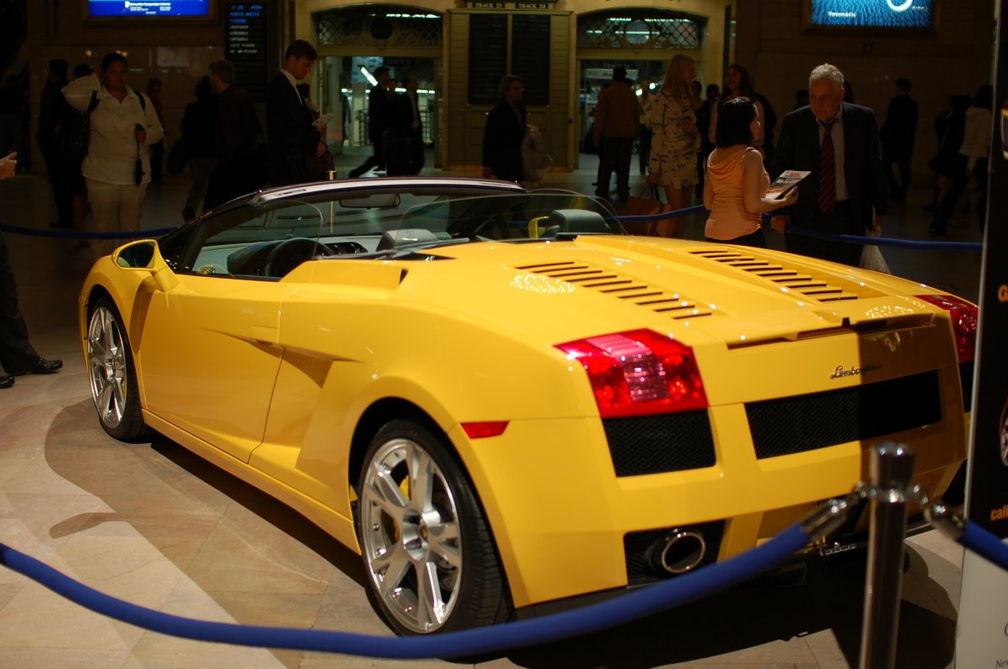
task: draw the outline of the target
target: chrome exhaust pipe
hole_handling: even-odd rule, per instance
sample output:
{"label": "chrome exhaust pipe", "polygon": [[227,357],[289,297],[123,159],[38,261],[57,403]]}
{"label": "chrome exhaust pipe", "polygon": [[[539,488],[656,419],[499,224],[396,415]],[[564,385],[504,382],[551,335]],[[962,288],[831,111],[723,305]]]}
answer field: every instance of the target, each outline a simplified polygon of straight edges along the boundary
{"label": "chrome exhaust pipe", "polygon": [[651,553],[653,566],[660,571],[675,575],[686,573],[696,568],[702,562],[707,549],[705,540],[700,532],[690,529],[675,529],[653,546]]}

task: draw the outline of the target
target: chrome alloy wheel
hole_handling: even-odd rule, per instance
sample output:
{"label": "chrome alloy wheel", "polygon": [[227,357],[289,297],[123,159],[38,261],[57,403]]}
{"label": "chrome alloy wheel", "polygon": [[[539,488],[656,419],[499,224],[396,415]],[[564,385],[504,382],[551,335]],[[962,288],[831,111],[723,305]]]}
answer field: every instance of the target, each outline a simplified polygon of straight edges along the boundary
{"label": "chrome alloy wheel", "polygon": [[410,439],[398,437],[383,443],[369,459],[362,481],[359,504],[361,540],[367,571],[383,608],[401,625],[410,632],[423,634],[436,631],[448,620],[457,601],[462,581],[462,545],[459,516],[454,493],[440,467],[421,445]]}
{"label": "chrome alloy wheel", "polygon": [[126,412],[127,386],[130,382],[127,363],[127,351],[124,345],[121,327],[117,317],[107,306],[99,305],[92,314],[89,323],[87,343],[89,379],[92,396],[100,419],[104,427],[114,429],[120,425]]}

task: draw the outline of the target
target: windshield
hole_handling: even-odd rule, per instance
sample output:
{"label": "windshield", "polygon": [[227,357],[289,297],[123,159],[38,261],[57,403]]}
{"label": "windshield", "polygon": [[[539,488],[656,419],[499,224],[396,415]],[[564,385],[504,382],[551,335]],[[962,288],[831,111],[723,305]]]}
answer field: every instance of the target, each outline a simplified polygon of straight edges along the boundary
{"label": "windshield", "polygon": [[402,257],[439,246],[490,241],[522,243],[570,238],[582,234],[623,234],[623,230],[608,203],[576,192],[556,190],[496,193],[474,196],[428,189],[412,192],[357,189],[351,192],[336,189],[302,198],[281,198],[258,204],[250,203],[202,220],[176,269],[204,274],[279,279],[306,260],[327,257],[350,259]]}

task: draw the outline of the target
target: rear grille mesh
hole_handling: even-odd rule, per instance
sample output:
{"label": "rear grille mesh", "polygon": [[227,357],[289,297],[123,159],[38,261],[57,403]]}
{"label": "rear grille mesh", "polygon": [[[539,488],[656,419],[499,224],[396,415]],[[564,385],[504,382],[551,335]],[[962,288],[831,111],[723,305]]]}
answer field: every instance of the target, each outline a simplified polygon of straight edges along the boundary
{"label": "rear grille mesh", "polygon": [[624,418],[613,418],[602,420],[616,474],[619,477],[688,470],[713,466],[716,459],[710,421],[706,410]]}
{"label": "rear grille mesh", "polygon": [[746,272],[765,279],[777,285],[799,293],[821,302],[852,300],[858,299],[857,295],[846,291],[840,287],[832,285],[811,275],[800,273],[796,270],[787,268],[783,265],[759,258],[751,254],[728,248],[694,250],[693,254]]}
{"label": "rear grille mesh", "polygon": [[646,283],[614,271],[607,270],[584,263],[576,262],[556,262],[522,266],[517,269],[564,281],[583,288],[589,288],[668,316],[674,319],[684,319],[712,315],[710,309],[680,295],[652,287]]}
{"label": "rear grille mesh", "polygon": [[814,450],[853,441],[873,438],[940,422],[942,417],[939,379],[936,370],[917,375],[814,394],[745,404],[757,458],[766,458]]}

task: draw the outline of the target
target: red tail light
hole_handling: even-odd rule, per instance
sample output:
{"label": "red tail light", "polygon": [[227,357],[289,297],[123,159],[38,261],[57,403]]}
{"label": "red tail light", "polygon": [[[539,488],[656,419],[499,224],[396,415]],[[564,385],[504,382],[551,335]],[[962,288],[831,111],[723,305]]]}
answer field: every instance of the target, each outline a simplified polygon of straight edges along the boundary
{"label": "red tail light", "polygon": [[918,298],[950,312],[955,338],[959,362],[964,362],[974,360],[977,334],[978,309],[975,305],[952,295],[932,294],[928,295],[917,295]]}
{"label": "red tail light", "polygon": [[648,330],[636,330],[621,333],[599,336],[558,345],[559,349],[565,352],[570,360],[576,360],[583,365],[588,374],[602,418],[643,415],[704,409],[708,406],[702,380],[691,348],[667,337]]}

